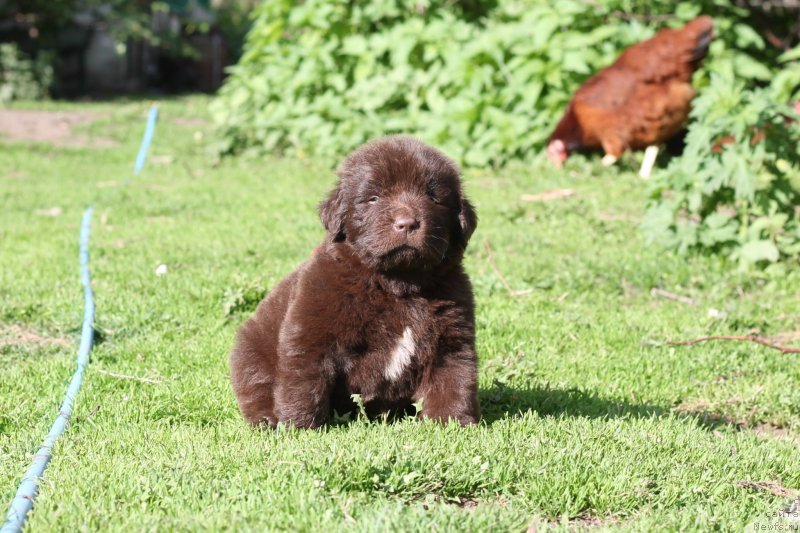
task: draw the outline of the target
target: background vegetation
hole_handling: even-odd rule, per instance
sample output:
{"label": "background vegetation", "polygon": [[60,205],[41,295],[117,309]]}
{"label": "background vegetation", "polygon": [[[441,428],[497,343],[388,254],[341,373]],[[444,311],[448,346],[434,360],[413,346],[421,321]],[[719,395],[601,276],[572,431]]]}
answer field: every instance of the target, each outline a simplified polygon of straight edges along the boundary
{"label": "background vegetation", "polygon": [[653,183],[650,204],[643,225],[650,240],[662,242],[681,251],[702,250],[722,253],[743,264],[768,266],[767,273],[778,276],[785,274],[785,262],[776,265],[782,259],[788,259],[794,267],[800,254],[800,223],[798,209],[800,205],[800,130],[796,122],[800,117],[785,106],[775,104],[775,92],[767,90],[744,90],[743,84],[729,77],[719,77],[695,100],[685,151],[682,157],[672,161],[665,172],[657,173]]}
{"label": "background vegetation", "polygon": [[[259,0],[138,0],[2,0],[0,4],[0,42],[4,48],[0,56],[0,101],[38,99],[52,95],[58,97],[95,95],[98,90],[105,98],[130,90],[119,87],[112,89],[94,87],[83,79],[92,60],[86,56],[97,34],[109,35],[110,44],[102,40],[95,50],[94,61],[109,61],[107,47],[112,46],[127,66],[122,70],[127,78],[142,77],[141,83],[133,86],[140,90],[177,90],[169,84],[177,66],[203,59],[202,54],[210,55],[208,44],[200,37],[218,33],[224,43],[214,49],[220,54],[216,61],[237,62],[245,34],[250,25],[250,14]],[[145,45],[151,58],[157,56],[145,67],[141,65]],[[198,89],[196,80],[194,85],[185,81],[178,90]],[[27,71],[25,75],[18,74],[21,69]]]}
{"label": "background vegetation", "polygon": [[0,104],[15,100],[38,100],[48,97],[48,89],[52,82],[53,74],[52,67],[46,54],[42,54],[35,60],[28,57],[13,43],[1,43],[0,48]]}
{"label": "background vegetation", "polygon": [[[649,37],[662,26],[678,26],[702,13],[713,14],[717,37],[694,83],[705,97],[699,100],[686,156],[659,179],[652,195],[653,208],[645,224],[651,239],[682,250],[723,252],[744,264],[766,264],[798,256],[800,237],[795,209],[798,186],[798,133],[772,131],[792,129],[776,122],[767,142],[753,147],[745,138],[771,118],[794,115],[782,106],[799,95],[800,85],[799,49],[784,51],[793,42],[787,18],[760,32],[758,10],[745,9],[727,0],[681,2],[507,0],[465,3],[445,1],[385,0],[363,4],[344,1],[310,0],[301,3],[269,0],[258,7],[243,55],[212,108],[223,133],[222,151],[311,155],[332,161],[370,138],[393,133],[413,134],[438,146],[468,167],[502,166],[511,160],[532,162],[541,155],[546,140],[575,89],[591,74],[611,63],[623,48]],[[716,155],[710,151],[716,140],[735,132],[737,141]],[[774,32],[790,34],[776,46]]]}
{"label": "background vegetation", "polygon": [[702,87],[708,83],[709,72],[725,72],[751,86],[773,78],[778,53],[767,48],[761,35],[748,24],[748,12],[725,1],[673,2],[506,0],[465,5],[448,1],[384,0],[362,4],[344,1],[312,0],[301,3],[271,0],[258,7],[245,52],[220,95],[214,112],[225,129],[226,149],[234,152],[250,149],[334,157],[345,153],[370,138],[387,133],[412,133],[441,147],[462,163],[472,166],[501,165],[512,159],[531,160],[536,157],[574,90],[593,72],[611,63],[623,48],[648,37],[665,25],[677,26],[701,13],[713,13],[718,37],[697,83]]}

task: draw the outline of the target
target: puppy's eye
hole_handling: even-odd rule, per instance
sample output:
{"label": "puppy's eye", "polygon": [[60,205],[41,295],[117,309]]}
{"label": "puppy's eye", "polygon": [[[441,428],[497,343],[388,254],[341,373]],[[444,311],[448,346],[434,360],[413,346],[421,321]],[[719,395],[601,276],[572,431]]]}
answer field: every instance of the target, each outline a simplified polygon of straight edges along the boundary
{"label": "puppy's eye", "polygon": [[379,198],[377,196],[373,196],[368,199],[368,203],[373,204],[377,202]]}
{"label": "puppy's eye", "polygon": [[441,202],[442,201],[435,196],[433,195],[428,195],[428,197],[432,202],[436,204],[440,204]]}

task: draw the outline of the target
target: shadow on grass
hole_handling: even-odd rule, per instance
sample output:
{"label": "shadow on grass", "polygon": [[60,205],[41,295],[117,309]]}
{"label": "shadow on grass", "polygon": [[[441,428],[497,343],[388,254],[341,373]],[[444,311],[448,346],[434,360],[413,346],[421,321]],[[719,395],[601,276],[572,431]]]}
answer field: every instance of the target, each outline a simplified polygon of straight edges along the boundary
{"label": "shadow on grass", "polygon": [[[547,386],[537,388],[517,389],[496,380],[491,387],[479,390],[479,400],[481,407],[483,420],[489,424],[522,413],[533,411],[542,416],[568,416],[592,418],[646,418],[667,416],[675,412],[665,406],[643,403],[630,403],[622,400],[603,398],[592,392],[573,388],[561,389]],[[711,431],[723,427],[741,429],[740,425],[721,417],[711,415],[705,412],[683,412],[676,415],[690,419],[694,419],[699,426]]]}
{"label": "shadow on grass", "polygon": [[479,390],[479,400],[482,410],[483,419],[489,424],[515,414],[533,411],[542,416],[557,416],[562,415],[595,418],[608,418],[629,417],[640,418],[665,415],[668,411],[660,406],[645,404],[633,404],[618,400],[610,400],[602,398],[591,392],[578,389],[560,389],[547,386],[538,388],[517,389],[496,380],[491,387]]}

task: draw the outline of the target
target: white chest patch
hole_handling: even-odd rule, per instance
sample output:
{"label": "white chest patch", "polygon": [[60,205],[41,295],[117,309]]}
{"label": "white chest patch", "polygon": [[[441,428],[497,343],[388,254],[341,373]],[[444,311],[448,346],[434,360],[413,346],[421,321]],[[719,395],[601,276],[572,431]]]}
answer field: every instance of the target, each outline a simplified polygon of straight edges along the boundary
{"label": "white chest patch", "polygon": [[397,342],[392,352],[389,363],[384,370],[384,375],[388,380],[393,381],[398,379],[409,364],[416,348],[412,332],[410,327],[406,327],[401,338]]}

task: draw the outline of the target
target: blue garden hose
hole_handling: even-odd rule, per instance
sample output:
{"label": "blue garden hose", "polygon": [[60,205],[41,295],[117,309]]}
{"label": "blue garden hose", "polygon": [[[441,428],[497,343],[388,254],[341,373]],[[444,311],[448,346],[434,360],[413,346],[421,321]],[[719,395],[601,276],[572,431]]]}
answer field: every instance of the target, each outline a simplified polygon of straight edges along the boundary
{"label": "blue garden hose", "polygon": [[28,511],[32,508],[37,491],[37,484],[50,460],[54,443],[66,427],[73,410],[74,401],[82,383],[86,367],[89,363],[89,354],[93,344],[94,332],[93,328],[95,308],[89,269],[89,240],[92,209],[91,205],[84,211],[80,233],[80,276],[84,291],[84,316],[80,344],[77,357],[77,369],[73,375],[58,414],[43,444],[34,456],[33,461],[25,475],[12,502],[4,524],[0,533],[20,532]]}
{"label": "blue garden hose", "polygon": [[149,109],[145,132],[135,162],[133,175],[138,175],[144,167],[149,149],[154,133],[158,115],[158,109],[155,105]]}
{"label": "blue garden hose", "polygon": [[[84,313],[80,343],[77,358],[77,367],[72,377],[57,416],[49,432],[42,445],[35,455],[31,464],[21,482],[7,514],[5,523],[0,529],[0,533],[18,533],[22,530],[27,514],[31,510],[38,491],[38,483],[52,457],[52,450],[55,442],[68,425],[75,399],[82,384],[86,368],[89,364],[94,338],[95,305],[89,268],[89,241],[93,208],[90,204],[84,211],[81,224],[79,243],[80,278],[84,291]],[[158,113],[157,106],[152,106],[149,111],[147,124],[134,167],[134,175],[139,174],[144,166],[153,136]]]}

